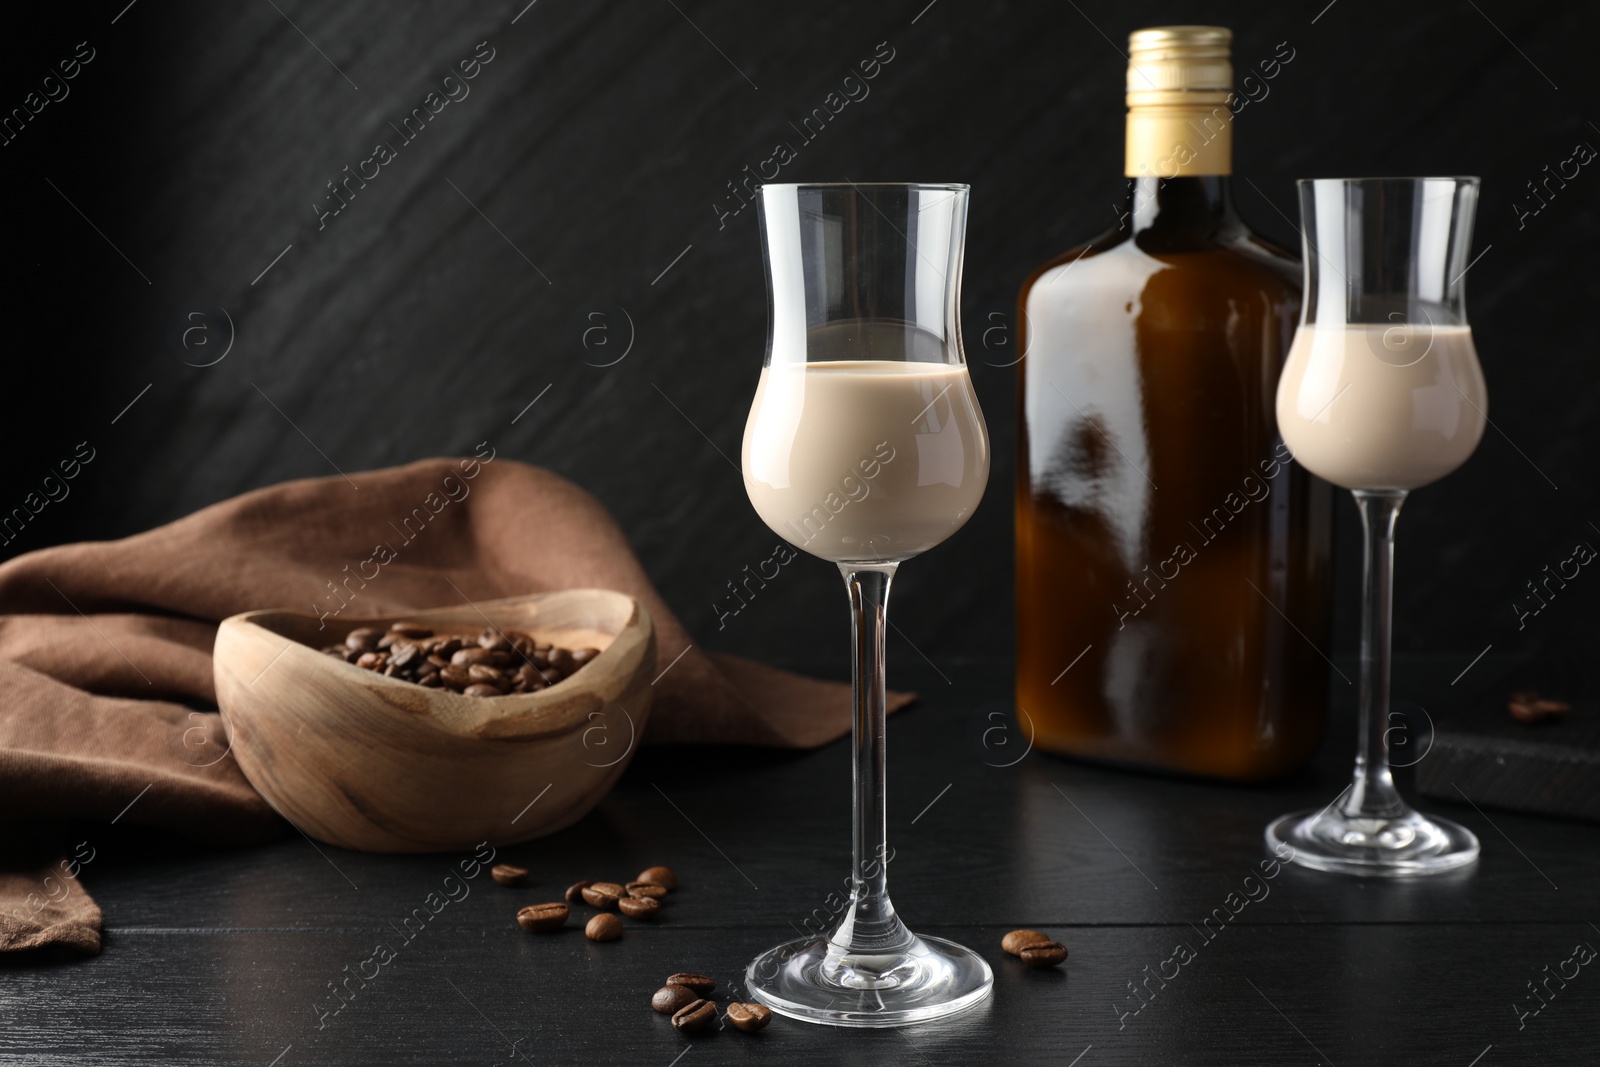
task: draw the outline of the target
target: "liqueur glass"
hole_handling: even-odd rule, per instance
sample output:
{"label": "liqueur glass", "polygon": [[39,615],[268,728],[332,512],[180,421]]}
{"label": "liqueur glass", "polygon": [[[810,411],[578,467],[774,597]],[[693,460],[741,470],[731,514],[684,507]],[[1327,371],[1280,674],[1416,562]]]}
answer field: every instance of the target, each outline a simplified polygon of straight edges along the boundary
{"label": "liqueur glass", "polygon": [[769,298],[769,333],[765,360],[743,440],[742,467],[746,490],[761,519],[796,548],[837,564],[847,590],[853,634],[853,801],[851,897],[826,928],[776,946],[751,962],[745,977],[752,996],[780,1014],[807,1021],[858,1027],[894,1026],[946,1016],[973,1006],[990,994],[993,974],[979,954],[951,942],[910,932],[888,895],[885,790],[885,631],[889,586],[899,563],[942,542],[964,523],[982,497],[990,467],[987,434],[966,368],[958,312],[968,188],[964,185],[846,184],[768,184],[759,190],[760,216]]}
{"label": "liqueur glass", "polygon": [[1302,318],[1278,387],[1278,426],[1295,459],[1317,475],[1352,491],[1364,525],[1364,581],[1358,698],[1358,746],[1351,784],[1323,809],[1283,816],[1267,827],[1265,840],[1281,854],[1314,869],[1374,876],[1413,876],[1457,869],[1477,860],[1480,842],[1463,826],[1413,810],[1394,787],[1389,762],[1392,592],[1395,524],[1408,492],[1455,471],[1475,450],[1486,422],[1487,394],[1466,316],[1464,289],[1479,182],[1471,177],[1322,179],[1299,181],[1304,244],[1305,288]]}

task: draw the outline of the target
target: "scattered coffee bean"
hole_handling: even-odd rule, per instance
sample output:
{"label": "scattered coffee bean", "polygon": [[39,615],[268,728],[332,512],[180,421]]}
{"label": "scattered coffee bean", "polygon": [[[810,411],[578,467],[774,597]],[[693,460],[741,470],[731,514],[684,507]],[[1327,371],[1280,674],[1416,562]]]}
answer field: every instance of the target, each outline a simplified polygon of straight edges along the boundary
{"label": "scattered coffee bean", "polygon": [[1571,705],[1567,702],[1542,698],[1535,691],[1520,691],[1512,694],[1508,705],[1510,713],[1520,722],[1533,723],[1568,714],[1571,710]]}
{"label": "scattered coffee bean", "polygon": [[672,1025],[681,1032],[692,1034],[705,1033],[715,1026],[717,1019],[717,1005],[712,1001],[701,999],[692,1002],[674,1013],[672,1017]]}
{"label": "scattered coffee bean", "polygon": [[615,941],[623,936],[623,924],[621,920],[615,913],[603,912],[592,917],[588,922],[585,928],[585,934],[591,940],[599,942]]}
{"label": "scattered coffee bean", "polygon": [[744,1003],[737,1002],[729,1004],[726,1010],[726,1019],[734,1027],[745,1032],[754,1032],[765,1028],[770,1022],[772,1013],[767,1007],[758,1003]]}
{"label": "scattered coffee bean", "polygon": [[714,991],[716,983],[712,978],[703,975],[690,972],[681,972],[671,975],[666,979],[664,984],[671,985],[680,985],[691,990],[701,997],[705,997]]}
{"label": "scattered coffee bean", "polygon": [[1002,949],[1010,955],[1019,955],[1022,949],[1030,945],[1046,943],[1052,939],[1048,936],[1036,930],[1020,929],[1006,934],[1002,940]]}
{"label": "scattered coffee bean", "polygon": [[582,899],[591,906],[607,911],[616,909],[619,900],[624,894],[623,887],[615,883],[603,882],[596,882],[589,885],[581,890]]}
{"label": "scattered coffee bean", "polygon": [[[526,906],[517,912],[517,921],[525,930],[541,932],[557,929],[565,924],[569,915],[569,908],[563,901]],[[605,940],[609,938],[595,937],[592,921],[588,933],[594,940]],[[620,921],[618,933],[620,936]]]}
{"label": "scattered coffee bean", "polygon": [[667,892],[666,887],[647,883],[633,882],[626,885],[626,893],[630,896],[640,898],[652,898],[659,899],[666,896]]}
{"label": "scattered coffee bean", "polygon": [[649,867],[635,878],[635,882],[661,886],[670,892],[676,890],[678,883],[676,877],[669,868],[662,866]]}
{"label": "scattered coffee bean", "polygon": [[1027,945],[1020,950],[1019,955],[1022,961],[1032,967],[1040,968],[1057,966],[1068,957],[1068,950],[1060,942],[1046,941]]}
{"label": "scattered coffee bean", "polygon": [[528,870],[511,864],[501,863],[493,866],[490,873],[493,880],[499,884],[507,886],[514,886],[519,885],[527,878]]}
{"label": "scattered coffee bean", "polygon": [[699,999],[693,991],[681,985],[669,984],[659,989],[652,997],[651,1005],[656,1012],[670,1015],[675,1013],[683,1007]]}
{"label": "scattered coffee bean", "polygon": [[522,631],[487,629],[477,636],[437,634],[431,629],[415,622],[398,622],[386,630],[366,626],[348,632],[342,644],[326,646],[321,651],[367,669],[416,684],[462,692],[478,686],[470,695],[482,697],[535,692],[563,681],[600,653],[592,648],[570,650],[553,647]]}
{"label": "scattered coffee bean", "polygon": [[583,902],[582,891],[594,883],[586,880],[577,882],[570,886],[566,891],[564,895],[566,901],[570,904],[575,904]]}
{"label": "scattered coffee bean", "polygon": [[616,904],[622,913],[632,918],[650,920],[657,917],[661,909],[660,900],[648,897],[635,897],[630,895],[619,898]]}

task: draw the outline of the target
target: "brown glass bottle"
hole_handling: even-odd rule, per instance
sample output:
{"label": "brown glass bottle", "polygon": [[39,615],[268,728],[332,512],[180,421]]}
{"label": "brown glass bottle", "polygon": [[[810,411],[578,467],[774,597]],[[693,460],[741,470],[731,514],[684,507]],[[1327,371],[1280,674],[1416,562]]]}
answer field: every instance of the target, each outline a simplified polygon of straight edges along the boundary
{"label": "brown glass bottle", "polygon": [[1273,397],[1299,312],[1300,264],[1251,233],[1233,209],[1229,187],[1231,128],[1227,31],[1205,26],[1135,32],[1130,43],[1128,194],[1119,225],[1035,270],[1020,293],[1020,428],[1016,524],[1018,621],[1017,700],[1039,748],[1099,760],[1237,780],[1272,778],[1305,762],[1321,738],[1326,717],[1330,493],[1291,460],[1276,429]]}

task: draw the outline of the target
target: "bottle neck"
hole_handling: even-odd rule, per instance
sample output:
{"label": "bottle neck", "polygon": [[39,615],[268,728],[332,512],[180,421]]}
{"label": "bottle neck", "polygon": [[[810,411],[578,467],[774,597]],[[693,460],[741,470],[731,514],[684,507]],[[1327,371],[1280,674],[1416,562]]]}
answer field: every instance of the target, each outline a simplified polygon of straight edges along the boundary
{"label": "bottle neck", "polygon": [[1230,176],[1226,175],[1193,175],[1167,178],[1137,177],[1129,179],[1124,218],[1135,234],[1150,230],[1214,235],[1241,225],[1233,204]]}
{"label": "bottle neck", "polygon": [[1129,179],[1128,217],[1135,233],[1152,229],[1212,234],[1237,222],[1229,186],[1234,115],[1229,105],[1232,96],[1219,92],[1149,94],[1149,102],[1136,102],[1131,95],[1127,114],[1125,172]]}

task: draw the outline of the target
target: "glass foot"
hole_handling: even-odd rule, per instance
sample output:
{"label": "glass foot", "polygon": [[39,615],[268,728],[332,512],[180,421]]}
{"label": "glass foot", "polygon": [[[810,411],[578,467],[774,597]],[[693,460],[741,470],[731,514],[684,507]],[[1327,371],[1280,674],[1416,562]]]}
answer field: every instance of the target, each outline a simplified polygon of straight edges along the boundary
{"label": "glass foot", "polygon": [[804,1021],[851,1027],[893,1027],[945,1017],[977,1005],[990,994],[993,982],[992,970],[980,955],[956,943],[933,937],[914,937],[908,949],[884,955],[843,953],[824,938],[807,937],[785,942],[759,956],[747,967],[746,984],[753,997],[779,1014]]}
{"label": "glass foot", "polygon": [[1428,817],[1408,808],[1391,818],[1355,818],[1331,807],[1320,811],[1307,811],[1288,814],[1268,825],[1265,835],[1268,846],[1281,856],[1283,844],[1293,849],[1292,862],[1314,869],[1376,877],[1401,877],[1432,874],[1461,868],[1478,860],[1480,845],[1474,833],[1451,821]]}

